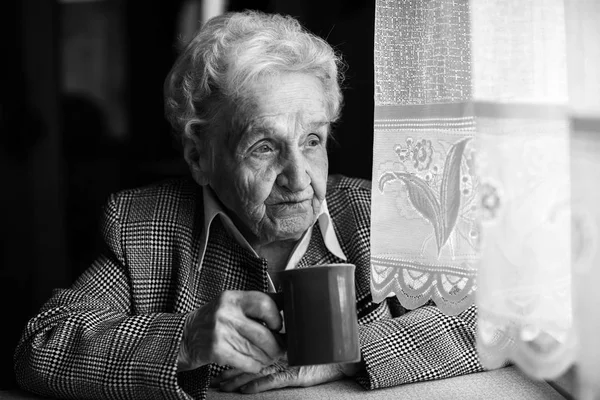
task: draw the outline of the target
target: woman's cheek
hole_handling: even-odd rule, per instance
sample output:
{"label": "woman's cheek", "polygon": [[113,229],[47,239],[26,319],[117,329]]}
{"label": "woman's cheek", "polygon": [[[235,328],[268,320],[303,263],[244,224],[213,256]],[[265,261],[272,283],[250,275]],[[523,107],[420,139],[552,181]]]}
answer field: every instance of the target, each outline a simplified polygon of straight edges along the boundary
{"label": "woman's cheek", "polygon": [[245,198],[247,198],[254,208],[262,207],[265,201],[269,196],[271,194],[276,177],[276,173],[274,168],[264,168],[266,169],[253,170],[249,170],[245,175],[243,187],[244,185]]}
{"label": "woman's cheek", "polygon": [[318,156],[309,161],[309,165],[311,166],[310,174],[313,187],[315,193],[315,197],[321,200],[325,199],[327,181],[328,173],[328,159],[326,153]]}

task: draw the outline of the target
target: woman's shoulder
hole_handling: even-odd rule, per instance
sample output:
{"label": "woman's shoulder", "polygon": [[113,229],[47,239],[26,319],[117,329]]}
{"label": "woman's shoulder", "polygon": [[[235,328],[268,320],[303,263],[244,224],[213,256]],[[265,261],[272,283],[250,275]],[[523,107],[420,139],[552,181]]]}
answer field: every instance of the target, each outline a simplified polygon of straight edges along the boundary
{"label": "woman's shoulder", "polygon": [[327,203],[329,208],[344,208],[349,206],[370,207],[371,197],[371,181],[361,178],[348,176],[339,174],[331,175],[328,180],[327,195]]}
{"label": "woman's shoulder", "polygon": [[355,177],[351,177],[346,175],[340,174],[334,174],[329,176],[328,181],[328,193],[346,192],[347,193],[366,194],[370,197],[371,187],[371,181],[363,178]]}
{"label": "woman's shoulder", "polygon": [[172,178],[164,179],[158,181],[121,190],[113,193],[111,197],[124,201],[159,201],[162,199],[166,200],[174,198],[184,198],[196,196],[199,190],[199,186],[189,177],[176,177]]}
{"label": "woman's shoulder", "polygon": [[348,256],[352,255],[353,262],[358,263],[358,259],[368,259],[371,215],[371,184],[369,180],[341,175],[334,175],[329,178],[327,196],[327,207],[344,253]]}
{"label": "woman's shoulder", "polygon": [[108,208],[114,207],[117,211],[135,219],[147,220],[154,219],[172,219],[174,215],[182,216],[182,214],[193,214],[194,210],[199,199],[201,199],[200,193],[200,187],[190,178],[182,177],[161,180],[148,184],[121,190],[112,194],[109,198],[107,204]]}

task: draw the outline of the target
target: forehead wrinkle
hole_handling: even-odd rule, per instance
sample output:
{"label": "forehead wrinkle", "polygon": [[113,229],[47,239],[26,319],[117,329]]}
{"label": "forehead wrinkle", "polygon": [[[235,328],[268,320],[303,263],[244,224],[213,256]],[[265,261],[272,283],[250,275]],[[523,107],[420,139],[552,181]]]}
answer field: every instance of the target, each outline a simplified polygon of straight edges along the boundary
{"label": "forehead wrinkle", "polygon": [[260,137],[287,137],[291,126],[295,127],[291,131],[291,138],[295,138],[308,133],[315,132],[324,127],[329,127],[331,122],[323,116],[319,116],[313,117],[312,113],[307,113],[301,110],[294,113],[288,113],[286,112],[260,115],[250,119],[242,134],[243,136],[239,143],[250,142],[255,138]]}
{"label": "forehead wrinkle", "polygon": [[[248,133],[252,135],[257,134],[261,134],[269,136],[279,136],[279,133],[287,134],[290,126],[294,126],[296,128],[301,127],[301,121],[297,116],[291,113],[279,113],[281,114],[262,115],[253,119],[249,125]],[[295,132],[297,129],[293,129]]]}
{"label": "forehead wrinkle", "polygon": [[320,121],[315,121],[309,122],[302,124],[302,128],[306,131],[317,131],[323,127],[327,127],[330,125],[330,121],[326,120],[318,120]]}

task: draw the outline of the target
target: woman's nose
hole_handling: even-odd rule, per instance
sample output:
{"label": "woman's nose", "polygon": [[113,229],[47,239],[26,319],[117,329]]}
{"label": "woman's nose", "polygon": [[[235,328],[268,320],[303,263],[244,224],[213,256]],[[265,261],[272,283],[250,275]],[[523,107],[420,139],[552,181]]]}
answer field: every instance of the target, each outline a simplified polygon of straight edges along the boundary
{"label": "woman's nose", "polygon": [[298,192],[304,190],[310,183],[310,177],[308,171],[308,164],[300,150],[289,153],[286,159],[282,170],[275,182],[280,186],[285,188],[292,192]]}

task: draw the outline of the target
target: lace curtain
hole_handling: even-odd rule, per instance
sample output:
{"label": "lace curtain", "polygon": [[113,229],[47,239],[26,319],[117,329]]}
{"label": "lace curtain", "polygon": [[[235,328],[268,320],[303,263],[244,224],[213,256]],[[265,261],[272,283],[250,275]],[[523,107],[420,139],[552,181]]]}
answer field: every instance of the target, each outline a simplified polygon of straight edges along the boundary
{"label": "lace curtain", "polygon": [[600,352],[596,337],[600,337],[599,254],[600,207],[600,2],[593,0],[470,0],[377,0],[375,28],[375,103],[371,249],[372,253],[371,289],[375,302],[395,294],[406,308],[415,308],[432,299],[443,312],[456,315],[474,303],[478,306],[478,350],[485,367],[496,368],[510,360],[534,378],[555,378],[576,362],[582,395],[599,396]]}

